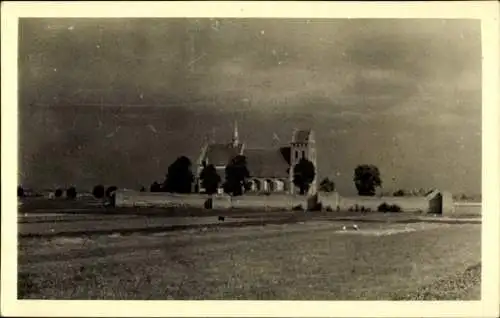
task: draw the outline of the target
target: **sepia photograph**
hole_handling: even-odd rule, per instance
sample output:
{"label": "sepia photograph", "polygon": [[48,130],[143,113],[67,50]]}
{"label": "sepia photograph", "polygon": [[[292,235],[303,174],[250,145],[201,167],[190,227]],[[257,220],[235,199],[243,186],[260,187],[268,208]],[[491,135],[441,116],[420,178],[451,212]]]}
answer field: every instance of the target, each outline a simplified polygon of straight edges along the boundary
{"label": "sepia photograph", "polygon": [[483,53],[481,20],[469,18],[227,17],[20,17],[17,21],[17,105],[17,144],[17,183],[17,212],[17,300],[151,300],[436,301],[478,301],[482,299],[483,150]]}

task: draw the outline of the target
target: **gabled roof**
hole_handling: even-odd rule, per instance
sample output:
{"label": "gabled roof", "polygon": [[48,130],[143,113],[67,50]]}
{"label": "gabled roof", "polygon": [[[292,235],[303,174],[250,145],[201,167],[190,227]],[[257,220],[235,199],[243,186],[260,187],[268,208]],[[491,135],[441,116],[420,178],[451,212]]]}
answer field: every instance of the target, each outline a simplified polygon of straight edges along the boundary
{"label": "gabled roof", "polygon": [[236,148],[231,144],[212,144],[208,145],[205,157],[201,160],[206,160],[208,164],[212,164],[218,166],[222,166],[226,165],[231,159],[240,153],[243,144],[239,144]]}
{"label": "gabled roof", "polygon": [[247,162],[247,166],[251,177],[272,178],[288,178],[288,170],[290,166],[285,157],[286,151],[280,148],[276,149],[245,149],[243,154],[246,158]]}
{"label": "gabled roof", "polygon": [[306,130],[299,130],[295,131],[293,137],[292,141],[298,143],[306,143],[310,141],[311,131],[310,129]]}

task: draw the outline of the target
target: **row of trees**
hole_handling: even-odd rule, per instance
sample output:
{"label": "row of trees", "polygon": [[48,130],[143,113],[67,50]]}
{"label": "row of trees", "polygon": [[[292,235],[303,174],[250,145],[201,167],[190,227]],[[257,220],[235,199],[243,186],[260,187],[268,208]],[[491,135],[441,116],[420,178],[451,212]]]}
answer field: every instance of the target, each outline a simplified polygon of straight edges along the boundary
{"label": "row of trees", "polygon": [[[190,193],[195,179],[192,170],[192,164],[188,157],[182,156],[174,161],[169,167],[165,179],[162,183],[155,182],[151,185],[149,191],[154,192]],[[249,190],[250,184],[248,181],[250,174],[247,165],[246,157],[242,155],[238,155],[230,160],[225,169],[225,181],[222,185],[224,192],[233,196],[238,196]],[[382,186],[379,169],[373,165],[358,165],[354,172],[354,182],[359,195],[366,196],[373,196],[376,192],[376,188]],[[303,194],[307,193],[316,175],[314,164],[310,161],[303,158],[299,162],[293,169],[293,183],[299,189],[299,193]],[[206,165],[205,163],[200,175],[201,185],[208,194],[215,194],[221,184],[222,179],[213,164]],[[106,188],[102,185],[96,185],[93,189],[92,193],[95,198],[112,198],[117,186],[111,186]],[[320,191],[327,192],[335,191],[335,186],[334,182],[327,178],[322,180],[319,186]],[[72,199],[76,198],[77,194],[75,187],[71,187],[66,190],[66,197]],[[20,185],[18,188],[18,197],[25,197],[25,191]],[[64,194],[62,189],[58,189],[54,193],[55,197],[60,197]],[[394,195],[399,196],[406,194],[401,190],[395,192]],[[147,191],[144,187],[140,191]]]}
{"label": "row of trees", "polygon": [[96,198],[100,199],[105,198],[111,198],[116,190],[117,190],[117,187],[115,186],[110,186],[107,188],[106,189],[102,184],[94,186],[92,193],[92,195]]}
{"label": "row of trees", "polygon": [[[64,193],[66,194],[66,198],[71,199],[75,199],[77,196],[77,192],[75,187],[69,187],[68,189],[64,190],[60,188],[56,189],[54,192],[54,197],[58,198],[62,197]],[[17,196],[19,197],[23,197],[27,196],[27,192],[22,186],[18,186],[17,189]]]}
{"label": "row of trees", "polygon": [[[222,179],[214,165],[210,164],[203,164],[203,168],[200,174],[200,179],[201,185],[208,194],[215,194],[218,190],[222,183],[222,187],[224,192],[233,196],[238,196],[249,190],[250,184],[248,181],[250,174],[247,164],[246,156],[241,155],[237,155],[229,161],[225,168],[225,180],[223,184]],[[150,192],[190,193],[192,190],[192,185],[194,181],[194,176],[191,169],[192,167],[191,161],[185,156],[181,156],[174,161],[169,167],[165,179],[162,183],[154,182],[150,187]],[[307,193],[316,174],[314,164],[306,159],[302,159],[294,168],[294,176],[293,181],[295,186],[298,187],[301,194]],[[325,187],[335,187],[328,179],[325,183]],[[145,187],[140,190],[145,191]]]}
{"label": "row of trees", "polygon": [[[95,185],[92,191],[92,195],[96,198],[113,198],[113,193],[117,190],[117,186],[110,186],[106,188],[102,185]],[[76,199],[77,195],[76,187],[72,186],[64,190],[61,188],[56,189],[53,193],[54,198],[61,198],[65,193],[65,197],[69,199]],[[27,196],[30,194],[21,186],[17,186],[17,197],[23,197]]]}

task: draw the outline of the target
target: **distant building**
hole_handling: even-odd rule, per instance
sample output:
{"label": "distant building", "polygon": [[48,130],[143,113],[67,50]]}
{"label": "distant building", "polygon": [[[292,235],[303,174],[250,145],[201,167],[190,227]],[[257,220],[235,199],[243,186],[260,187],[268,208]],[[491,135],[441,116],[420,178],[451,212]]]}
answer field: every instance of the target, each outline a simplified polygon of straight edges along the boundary
{"label": "distant building", "polygon": [[[313,130],[297,130],[293,132],[292,139],[288,145],[276,148],[250,148],[244,143],[240,142],[237,124],[235,123],[233,135],[231,141],[226,143],[217,143],[213,142],[205,144],[201,150],[197,163],[196,179],[197,187],[200,192],[204,191],[199,178],[204,165],[214,165],[221,179],[225,180],[225,169],[230,160],[238,155],[245,155],[247,162],[247,167],[250,173],[250,188],[249,192],[258,193],[288,193],[293,194],[298,192],[293,183],[293,167],[299,162],[301,158],[305,158],[312,162],[316,168],[316,148]],[[310,188],[310,193],[316,193],[316,177]]]}

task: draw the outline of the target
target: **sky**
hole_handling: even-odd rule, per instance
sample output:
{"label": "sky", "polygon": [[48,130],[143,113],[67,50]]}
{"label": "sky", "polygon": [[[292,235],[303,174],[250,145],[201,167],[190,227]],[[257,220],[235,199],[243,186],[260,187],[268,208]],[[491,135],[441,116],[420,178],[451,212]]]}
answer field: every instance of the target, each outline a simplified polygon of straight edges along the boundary
{"label": "sky", "polygon": [[21,19],[19,34],[19,87],[20,183],[36,188],[74,185],[84,189],[100,183],[136,188],[163,179],[169,165],[177,156],[186,155],[196,162],[201,145],[208,137],[223,141],[230,139],[233,122],[237,119],[241,138],[250,147],[272,147],[289,141],[294,128],[312,128],[316,135],[318,151],[318,175],[333,179],[341,193],[352,194],[355,190],[352,180],[354,168],[361,163],[375,164],[380,168],[384,189],[438,188],[458,193],[481,193],[481,31],[479,20],[359,19],[90,19],[31,19]]}

